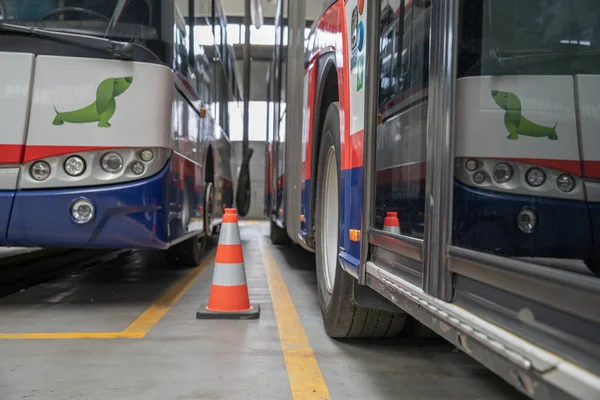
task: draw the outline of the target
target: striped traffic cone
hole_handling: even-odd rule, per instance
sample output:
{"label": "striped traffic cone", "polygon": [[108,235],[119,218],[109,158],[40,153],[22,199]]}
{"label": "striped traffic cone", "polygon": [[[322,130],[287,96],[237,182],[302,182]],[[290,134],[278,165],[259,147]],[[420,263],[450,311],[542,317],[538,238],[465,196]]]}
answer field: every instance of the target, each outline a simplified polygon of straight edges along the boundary
{"label": "striped traffic cone", "polygon": [[259,305],[254,306],[250,304],[241,242],[238,223],[238,217],[235,208],[226,208],[221,227],[215,261],[211,291],[207,305],[202,305],[197,314],[197,319],[255,319],[259,317],[260,309]]}
{"label": "striped traffic cone", "polygon": [[398,213],[396,212],[387,212],[384,221],[384,225],[383,229],[384,231],[400,235],[401,233],[399,225]]}

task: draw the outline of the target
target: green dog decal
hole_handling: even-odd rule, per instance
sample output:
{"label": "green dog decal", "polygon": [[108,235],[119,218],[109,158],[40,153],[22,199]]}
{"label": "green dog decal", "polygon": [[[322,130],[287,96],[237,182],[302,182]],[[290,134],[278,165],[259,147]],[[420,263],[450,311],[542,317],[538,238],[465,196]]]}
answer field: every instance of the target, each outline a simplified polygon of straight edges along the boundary
{"label": "green dog decal", "polygon": [[53,125],[62,125],[66,122],[73,123],[83,123],[98,122],[98,127],[103,127],[107,128],[112,125],[108,122],[115,112],[116,108],[116,103],[115,98],[125,92],[130,87],[134,77],[113,78],[107,79],[101,82],[96,91],[96,101],[85,107],[80,109],[68,112],[60,112],[54,107],[57,116],[54,118]]}
{"label": "green dog decal", "polygon": [[508,139],[513,140],[517,140],[519,135],[534,137],[547,137],[551,140],[557,140],[558,138],[555,128],[558,122],[552,128],[540,125],[530,121],[522,115],[522,109],[520,100],[514,93],[492,90],[491,95],[496,104],[505,111],[504,118],[505,126],[509,133]]}

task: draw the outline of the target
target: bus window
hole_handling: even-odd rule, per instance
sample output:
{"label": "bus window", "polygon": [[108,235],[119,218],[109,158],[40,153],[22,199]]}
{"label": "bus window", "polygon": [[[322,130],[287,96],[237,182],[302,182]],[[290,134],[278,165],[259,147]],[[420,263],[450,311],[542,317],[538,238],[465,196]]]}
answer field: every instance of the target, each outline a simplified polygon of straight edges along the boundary
{"label": "bus window", "polygon": [[381,81],[379,109],[382,120],[378,127],[376,145],[376,159],[375,228],[384,229],[384,220],[387,212],[396,212],[399,228],[396,233],[419,238],[423,236],[425,179],[425,161],[429,36],[430,10],[428,5],[416,5],[411,1],[383,1],[381,13],[380,67]]}
{"label": "bus window", "polygon": [[600,246],[600,151],[597,130],[600,116],[600,2],[593,0],[504,1],[480,0],[463,0],[460,5],[455,124],[455,174],[453,216],[453,244],[470,249],[590,274],[599,272]]}

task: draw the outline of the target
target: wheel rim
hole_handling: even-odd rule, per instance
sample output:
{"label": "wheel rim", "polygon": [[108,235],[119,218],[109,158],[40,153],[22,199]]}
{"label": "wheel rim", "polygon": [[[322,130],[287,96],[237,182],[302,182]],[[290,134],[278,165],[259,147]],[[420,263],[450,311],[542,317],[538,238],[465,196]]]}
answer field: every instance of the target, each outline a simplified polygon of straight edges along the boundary
{"label": "wheel rim", "polygon": [[324,186],[322,208],[322,222],[321,245],[323,257],[323,270],[327,291],[332,294],[335,280],[335,276],[337,268],[338,246],[339,206],[338,176],[335,150],[332,146],[327,153],[324,174]]}

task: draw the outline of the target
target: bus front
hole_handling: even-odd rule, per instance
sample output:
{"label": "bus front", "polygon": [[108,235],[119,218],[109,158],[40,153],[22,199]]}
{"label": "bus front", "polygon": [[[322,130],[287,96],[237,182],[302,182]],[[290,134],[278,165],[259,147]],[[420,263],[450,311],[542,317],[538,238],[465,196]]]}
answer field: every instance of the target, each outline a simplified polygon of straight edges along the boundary
{"label": "bus front", "polygon": [[600,2],[585,0],[559,0],[541,4],[515,0],[501,2],[484,0],[472,2],[461,1],[456,96],[456,151],[453,230],[455,244],[472,249],[505,256],[534,259],[544,263],[576,266],[585,263],[592,272],[599,273],[600,247],[600,146],[598,130],[600,116]]}
{"label": "bus front", "polygon": [[160,30],[164,17],[160,0],[0,0],[0,119],[3,123],[0,136],[0,245],[86,247],[163,247],[167,234],[160,229],[164,221],[164,177],[170,154],[173,77],[171,69],[173,22],[165,33]]}

